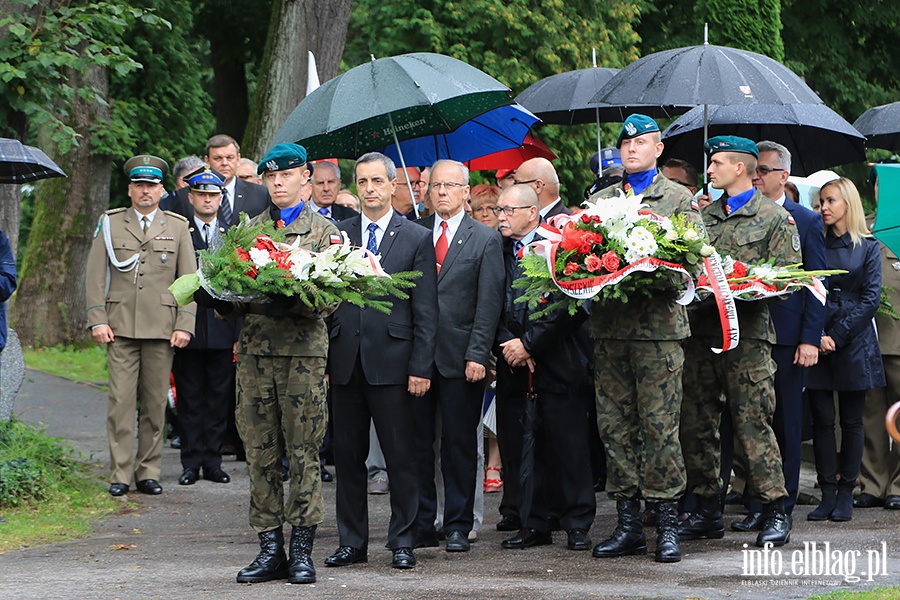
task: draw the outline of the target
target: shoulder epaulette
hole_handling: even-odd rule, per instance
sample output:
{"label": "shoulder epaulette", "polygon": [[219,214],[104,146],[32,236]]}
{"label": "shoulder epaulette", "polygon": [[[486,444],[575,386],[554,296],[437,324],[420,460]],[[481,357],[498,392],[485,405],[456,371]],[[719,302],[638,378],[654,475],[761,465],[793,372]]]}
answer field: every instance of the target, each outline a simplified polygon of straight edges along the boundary
{"label": "shoulder epaulette", "polygon": [[129,208],[127,207],[119,207],[121,208],[116,208],[105,211],[105,214],[110,215],[116,214],[127,210]]}
{"label": "shoulder epaulette", "polygon": [[188,219],[182,215],[178,213],[169,210],[165,210],[164,213],[169,216],[180,220],[187,223]]}

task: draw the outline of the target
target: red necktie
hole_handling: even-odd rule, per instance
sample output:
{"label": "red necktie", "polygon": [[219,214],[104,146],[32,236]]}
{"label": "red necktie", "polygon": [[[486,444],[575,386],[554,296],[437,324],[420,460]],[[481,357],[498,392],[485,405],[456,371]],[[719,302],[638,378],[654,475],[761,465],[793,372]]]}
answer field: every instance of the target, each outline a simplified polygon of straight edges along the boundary
{"label": "red necktie", "polygon": [[441,221],[441,233],[435,245],[435,250],[437,265],[437,272],[439,273],[445,258],[448,250],[447,231],[447,221]]}

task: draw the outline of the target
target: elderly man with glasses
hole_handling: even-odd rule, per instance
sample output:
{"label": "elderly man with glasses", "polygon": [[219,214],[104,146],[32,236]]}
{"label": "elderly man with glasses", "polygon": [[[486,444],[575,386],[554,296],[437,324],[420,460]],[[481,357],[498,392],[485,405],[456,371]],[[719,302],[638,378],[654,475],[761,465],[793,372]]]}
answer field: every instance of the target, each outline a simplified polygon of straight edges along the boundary
{"label": "elderly man with glasses", "polygon": [[558,176],[551,162],[544,158],[532,158],[521,164],[514,174],[514,185],[527,185],[534,189],[538,196],[540,204],[540,216],[544,221],[558,214],[572,214],[560,197],[560,188]]}

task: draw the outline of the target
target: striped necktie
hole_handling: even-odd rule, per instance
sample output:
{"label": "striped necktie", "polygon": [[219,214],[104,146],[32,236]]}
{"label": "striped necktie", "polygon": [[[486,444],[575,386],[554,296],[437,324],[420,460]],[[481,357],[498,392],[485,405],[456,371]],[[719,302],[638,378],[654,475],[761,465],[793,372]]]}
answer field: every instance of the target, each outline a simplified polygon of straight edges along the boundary
{"label": "striped necktie", "polygon": [[373,222],[368,225],[368,230],[369,234],[367,242],[367,250],[373,254],[377,254],[377,247],[378,247],[376,235],[376,231],[379,225]]}
{"label": "striped necktie", "polygon": [[227,189],[223,189],[222,197],[222,201],[220,207],[220,214],[225,225],[227,227],[231,225],[232,210],[228,193]]}

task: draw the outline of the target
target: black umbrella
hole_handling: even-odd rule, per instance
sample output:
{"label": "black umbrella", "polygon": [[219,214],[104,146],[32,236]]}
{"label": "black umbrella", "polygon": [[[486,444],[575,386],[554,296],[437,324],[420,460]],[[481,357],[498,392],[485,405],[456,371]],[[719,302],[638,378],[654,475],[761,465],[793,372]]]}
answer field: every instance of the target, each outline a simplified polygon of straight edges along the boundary
{"label": "black umbrella", "polygon": [[731,105],[756,103],[769,104],[821,104],[822,100],[795,74],[783,65],[764,55],[733,48],[706,44],[659,52],[641,58],[620,71],[590,101],[608,105],[651,105],[683,107],[688,108],[704,104]]}
{"label": "black umbrella", "polygon": [[895,152],[900,152],[900,101],[874,107],[863,113],[854,123],[854,127],[867,138],[868,147],[885,149]]}
{"label": "black umbrella", "polygon": [[[787,147],[792,156],[791,174],[804,177],[822,169],[865,160],[864,137],[838,114],[823,104],[801,104],[779,105],[744,104],[731,106],[708,106],[708,132],[710,136],[723,135],[736,135],[756,141],[767,140],[777,142]],[[696,107],[672,123],[662,134],[665,145],[662,160],[674,157],[684,159],[698,166],[703,153],[704,133],[703,107]]]}
{"label": "black umbrella", "polygon": [[521,534],[524,539],[527,526],[527,522],[531,512],[533,502],[536,435],[536,425],[538,413],[537,401],[538,397],[534,387],[534,373],[529,370],[528,377],[528,390],[526,394],[525,409],[522,416],[522,429],[523,433],[522,454],[519,477],[520,487],[520,495],[518,508],[521,527]]}
{"label": "black umbrella", "polygon": [[19,184],[54,177],[66,177],[66,175],[44,152],[37,148],[25,145],[14,139],[0,138],[0,183],[6,183]]}

